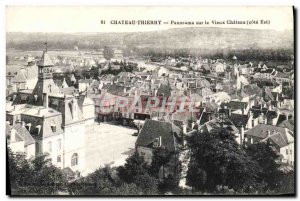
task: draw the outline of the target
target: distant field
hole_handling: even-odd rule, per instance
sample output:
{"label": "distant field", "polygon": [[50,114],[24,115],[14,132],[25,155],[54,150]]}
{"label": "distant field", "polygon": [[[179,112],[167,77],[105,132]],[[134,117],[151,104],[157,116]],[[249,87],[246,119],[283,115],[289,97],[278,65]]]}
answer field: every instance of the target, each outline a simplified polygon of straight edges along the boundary
{"label": "distant field", "polygon": [[[97,55],[97,52],[85,51],[78,51],[74,50],[70,51],[66,50],[49,50],[47,51],[50,56],[60,56],[79,57],[96,57],[100,55]],[[8,49],[6,53],[7,56],[11,57],[15,57],[26,56],[29,54],[33,56],[41,56],[43,52],[43,50],[37,51],[24,51],[12,49]]]}
{"label": "distant field", "polygon": [[[26,64],[26,62],[23,58],[23,60],[18,59],[21,57],[25,57],[28,55],[30,55],[34,57],[38,57],[42,56],[43,51],[24,51],[12,49],[8,49],[6,53],[6,54],[9,58],[9,62],[6,66],[6,71],[9,72],[15,72],[19,70],[20,68]],[[88,58],[96,58],[101,56],[96,54],[98,53],[97,52],[83,51],[77,51],[53,50],[49,50],[48,53],[50,56],[55,57],[60,56],[64,57],[73,58],[79,57],[83,59]]]}

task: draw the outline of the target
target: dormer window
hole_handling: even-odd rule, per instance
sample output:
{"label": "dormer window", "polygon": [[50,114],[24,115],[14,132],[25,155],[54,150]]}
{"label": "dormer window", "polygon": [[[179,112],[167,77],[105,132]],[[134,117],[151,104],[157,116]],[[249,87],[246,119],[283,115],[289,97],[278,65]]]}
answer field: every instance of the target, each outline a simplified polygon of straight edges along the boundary
{"label": "dormer window", "polygon": [[161,147],[161,136],[159,136],[159,137],[155,139],[153,143],[153,147],[158,148],[156,147]]}
{"label": "dormer window", "polygon": [[37,125],[35,129],[35,134],[40,135],[41,127],[41,125]]}
{"label": "dormer window", "polygon": [[51,125],[52,132],[55,133],[56,131],[56,125]]}

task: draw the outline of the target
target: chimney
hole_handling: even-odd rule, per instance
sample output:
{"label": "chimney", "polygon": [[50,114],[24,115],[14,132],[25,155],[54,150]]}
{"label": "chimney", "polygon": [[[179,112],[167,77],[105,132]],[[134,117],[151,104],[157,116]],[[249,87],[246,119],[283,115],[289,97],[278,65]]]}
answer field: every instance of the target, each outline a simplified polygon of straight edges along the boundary
{"label": "chimney", "polygon": [[186,134],[187,132],[187,127],[184,123],[183,128],[183,134]]}
{"label": "chimney", "polygon": [[244,129],[243,124],[240,129],[240,144],[243,145],[244,139]]}
{"label": "chimney", "polygon": [[252,111],[249,112],[248,127],[247,125],[248,129],[250,129],[252,128],[253,115]]}
{"label": "chimney", "polygon": [[16,95],[13,95],[13,102],[16,98]]}
{"label": "chimney", "polygon": [[38,108],[38,115],[41,116],[41,112],[42,108]]}
{"label": "chimney", "polygon": [[158,147],[161,147],[162,145],[162,141],[161,136],[159,136],[158,141]]}
{"label": "chimney", "polygon": [[228,116],[231,116],[231,110],[233,109],[229,108],[228,109]]}
{"label": "chimney", "polygon": [[22,121],[22,127],[25,128],[25,121]]}
{"label": "chimney", "polygon": [[15,142],[16,140],[16,130],[15,129],[11,129],[10,136],[10,142]]}
{"label": "chimney", "polygon": [[43,106],[46,108],[48,108],[48,94],[47,93],[43,93]]}
{"label": "chimney", "polygon": [[269,130],[267,130],[267,137],[270,137],[271,133],[271,131]]}

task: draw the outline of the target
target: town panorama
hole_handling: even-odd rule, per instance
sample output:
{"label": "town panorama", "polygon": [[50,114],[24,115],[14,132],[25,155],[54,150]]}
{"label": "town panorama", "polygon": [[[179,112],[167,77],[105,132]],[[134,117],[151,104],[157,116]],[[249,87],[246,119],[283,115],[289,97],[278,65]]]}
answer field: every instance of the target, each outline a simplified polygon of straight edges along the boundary
{"label": "town panorama", "polygon": [[79,34],[47,33],[7,33],[6,69],[6,135],[9,181],[12,195],[197,195],[271,195],[294,194],[295,135],[294,92],[295,87],[293,37],[288,34],[278,34],[273,31],[264,30],[207,28],[184,28],[140,33]]}

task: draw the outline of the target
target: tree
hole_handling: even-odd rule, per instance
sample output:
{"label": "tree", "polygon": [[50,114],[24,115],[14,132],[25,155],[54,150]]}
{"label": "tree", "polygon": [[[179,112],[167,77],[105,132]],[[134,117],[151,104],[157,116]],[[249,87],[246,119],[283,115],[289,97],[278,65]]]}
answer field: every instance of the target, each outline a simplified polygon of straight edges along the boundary
{"label": "tree", "polygon": [[157,147],[159,148],[154,149],[152,159],[151,166],[150,170],[152,174],[153,175],[157,177],[158,177],[159,171],[162,166],[163,172],[163,176],[164,174],[164,166],[166,166],[172,156],[172,152],[171,154],[167,149],[161,147]]}
{"label": "tree", "polygon": [[100,168],[95,171],[84,178],[69,185],[71,192],[77,195],[109,195],[114,193],[117,187],[116,182],[111,176],[112,173],[111,173],[110,169],[106,167],[107,168]]}
{"label": "tree", "polygon": [[[162,170],[162,173],[163,177],[159,179],[161,180],[158,186],[158,188],[162,194],[168,191],[176,191],[178,187],[179,183],[180,176],[181,170],[181,164],[177,157],[178,153],[172,153],[170,152],[166,149],[162,147],[157,147],[159,148],[154,149],[153,153],[151,166],[149,170],[152,175],[157,178],[159,178],[159,171]],[[175,174],[165,176],[165,168],[169,168],[174,171],[172,172]]]}
{"label": "tree", "polygon": [[259,182],[265,184],[264,190],[270,189],[272,190],[276,188],[279,185],[281,172],[279,169],[280,165],[276,162],[280,159],[280,155],[276,153],[269,142],[268,140],[267,143],[259,143],[253,144],[247,147],[246,151],[249,156],[260,165],[260,171],[258,171],[258,176]]}
{"label": "tree", "polygon": [[187,138],[189,149],[190,147],[190,161],[187,173],[187,184],[191,186],[196,190],[206,192],[215,192],[218,186],[225,186],[236,191],[241,191],[245,192],[250,190],[254,186],[256,185],[258,165],[241,149],[235,140],[235,136],[222,127],[217,127],[211,132],[197,132]]}
{"label": "tree", "polygon": [[12,192],[12,194],[18,195],[22,195],[26,194],[30,195],[34,194],[41,195],[51,195],[56,194],[60,191],[64,191],[66,187],[67,181],[61,170],[51,164],[51,162],[47,155],[43,155],[32,159],[27,160],[25,154],[15,153],[8,149],[9,170],[10,174],[10,181]]}
{"label": "tree", "polygon": [[143,175],[148,172],[148,168],[146,164],[144,163],[143,158],[138,155],[139,154],[135,152],[135,153],[128,157],[124,166],[120,166],[117,170],[118,170],[118,176],[124,181],[128,183],[131,183],[135,181],[135,177],[139,175]]}
{"label": "tree", "polygon": [[135,152],[134,154],[127,158],[125,165],[117,168],[118,174],[120,178],[120,179],[129,184],[133,183],[140,188],[140,194],[150,195],[157,194],[158,194],[158,179],[150,174],[149,173],[149,166],[144,162],[143,158],[138,155],[139,154]]}
{"label": "tree", "polygon": [[109,61],[112,57],[113,59],[114,54],[113,50],[109,47],[105,46],[107,47],[104,47],[103,54],[104,58]]}

